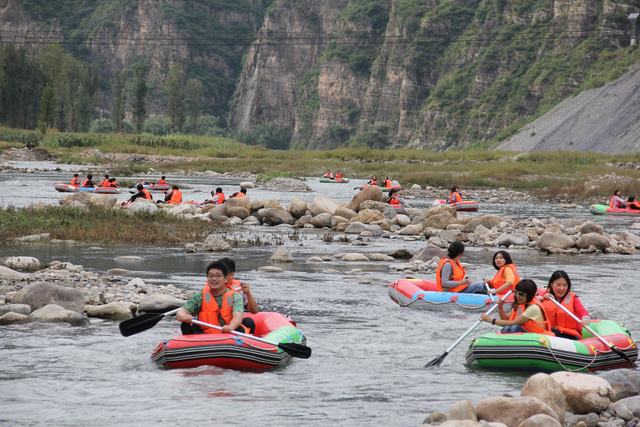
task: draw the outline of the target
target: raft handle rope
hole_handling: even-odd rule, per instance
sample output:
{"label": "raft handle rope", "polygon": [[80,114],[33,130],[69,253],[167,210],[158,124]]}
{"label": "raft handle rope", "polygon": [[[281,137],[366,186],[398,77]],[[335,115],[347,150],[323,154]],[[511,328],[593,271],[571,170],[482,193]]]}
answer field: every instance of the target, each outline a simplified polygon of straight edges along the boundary
{"label": "raft handle rope", "polygon": [[558,358],[551,347],[548,340],[544,340],[543,343],[549,351],[553,358],[563,370],[570,372],[578,372],[587,369],[592,366],[595,362],[599,353],[606,353],[600,351],[594,347],[594,353],[593,357],[589,363],[583,366],[579,367],[575,369],[571,369],[564,365]]}
{"label": "raft handle rope", "polygon": [[[404,304],[397,298],[394,298],[398,305],[402,307],[409,307],[414,303],[420,300],[430,304],[437,305],[442,305],[446,304],[453,303],[466,310],[472,311],[485,309],[488,304],[492,300],[488,300],[482,305],[468,305],[462,304],[457,302],[457,297],[453,296],[449,301],[438,302],[425,300],[424,298],[418,298],[421,296],[419,291],[410,299],[408,303]],[[404,295],[399,292],[397,288],[398,284],[396,279],[393,284],[393,289],[396,294]],[[428,292],[423,290],[422,292]]]}

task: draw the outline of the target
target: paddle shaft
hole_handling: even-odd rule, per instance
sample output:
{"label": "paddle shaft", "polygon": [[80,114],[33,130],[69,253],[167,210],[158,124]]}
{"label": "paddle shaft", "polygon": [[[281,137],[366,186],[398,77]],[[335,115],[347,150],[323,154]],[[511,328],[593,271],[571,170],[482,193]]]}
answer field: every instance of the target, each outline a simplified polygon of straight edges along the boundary
{"label": "paddle shaft", "polygon": [[[257,337],[253,335],[243,333],[233,330],[229,333],[246,338],[252,339],[258,341],[278,347],[280,343],[270,341]],[[204,322],[194,319],[193,318],[192,323],[199,325],[219,330],[222,330],[222,327]]]}
{"label": "paddle shaft", "polygon": [[[564,311],[572,318],[579,323],[582,324],[582,322],[577,316],[564,306],[560,303],[551,295],[549,299],[553,302],[553,303]],[[614,347],[614,345],[606,340],[592,329],[588,326],[583,324],[583,327],[589,331],[593,335],[610,348]]]}
{"label": "paddle shaft", "polygon": [[[451,351],[469,334],[481,323],[482,323],[482,320],[477,320],[476,323],[472,326],[461,336],[445,351],[445,353],[449,353]],[[487,315],[494,311],[494,310],[498,308],[498,304],[494,304],[488,311],[483,314]],[[502,299],[504,300],[510,294],[510,290]]]}

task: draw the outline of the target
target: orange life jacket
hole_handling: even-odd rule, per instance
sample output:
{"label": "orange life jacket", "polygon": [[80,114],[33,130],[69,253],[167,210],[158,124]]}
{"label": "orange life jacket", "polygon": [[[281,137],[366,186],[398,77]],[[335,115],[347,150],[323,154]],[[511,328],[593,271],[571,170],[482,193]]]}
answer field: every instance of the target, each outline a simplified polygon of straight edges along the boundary
{"label": "orange life jacket", "polygon": [[343,178],[343,174],[341,173],[336,173],[335,176],[335,180],[338,181],[342,180]]}
{"label": "orange life jacket", "polygon": [[235,197],[237,199],[241,199],[246,197],[246,194],[241,192],[238,192]]}
{"label": "orange life jacket", "polygon": [[174,189],[173,188],[170,199],[168,203],[171,204],[180,204],[182,201],[182,195],[180,190]]}
{"label": "orange life jacket", "polygon": [[241,283],[242,282],[238,279],[236,279],[234,278],[231,283],[226,285],[227,288],[235,292],[242,292]]}
{"label": "orange life jacket", "polygon": [[387,188],[391,188],[392,186],[392,181],[387,179],[385,179],[383,183],[384,187]]}
{"label": "orange life jacket", "polygon": [[389,204],[394,205],[399,205],[401,204],[400,200],[399,200],[395,197],[391,197],[388,202]]}
{"label": "orange life jacket", "polygon": [[[509,268],[511,269],[514,275],[514,283],[512,283],[510,290],[514,290],[516,285],[520,280],[517,270],[516,265],[512,263],[513,264],[507,264],[501,267],[491,280],[488,281],[488,283],[492,288],[497,289],[504,285],[506,282],[505,273],[504,275],[506,269]],[[509,290],[507,290],[501,293],[504,294]]]}
{"label": "orange life jacket", "polygon": [[221,204],[225,201],[225,197],[224,193],[220,192],[221,193],[215,193],[218,195],[217,204]]}
{"label": "orange life jacket", "polygon": [[[436,269],[436,278],[437,290],[441,292],[445,291],[442,284],[441,271],[445,263],[450,263],[452,268],[452,275],[449,280],[459,281],[463,280],[466,276],[466,272],[463,266],[458,261],[454,261],[444,256],[440,261]],[[446,292],[459,292],[466,288],[469,285],[463,284],[451,289],[447,289]]]}
{"label": "orange life jacket", "polygon": [[114,182],[110,182],[109,185],[110,187],[117,188],[117,181],[112,181]]}
{"label": "orange life jacket", "polygon": [[[229,325],[233,318],[233,291],[228,290],[223,294],[222,303],[222,307],[220,307],[216,301],[215,297],[211,294],[208,286],[205,286],[202,290],[202,304],[198,316],[198,320],[218,326],[220,326],[219,316],[224,320],[225,325]],[[221,331],[216,329],[201,326],[201,327],[205,333],[212,334],[221,333]]]}
{"label": "orange life jacket", "polygon": [[88,185],[90,182],[91,181],[87,178],[86,177],[83,181],[81,186],[84,187],[88,186]]}
{"label": "orange life jacket", "polygon": [[104,180],[100,183],[100,187],[110,187],[110,183],[108,179],[102,179]]}
{"label": "orange life jacket", "polygon": [[78,186],[80,183],[80,178],[78,177],[72,177],[70,184],[70,185],[74,186]]}
{"label": "orange life jacket", "polygon": [[160,179],[154,184],[157,185],[166,185],[169,183],[166,180]]}
{"label": "orange life jacket", "polygon": [[376,180],[370,180],[368,184],[371,185],[378,186],[378,181]]}
{"label": "orange life jacket", "polygon": [[329,172],[323,174],[323,178],[328,178],[332,179],[333,177],[333,175]]}
{"label": "orange life jacket", "polygon": [[459,192],[451,192],[450,195],[450,203],[458,203],[463,201],[463,200]]}
{"label": "orange life jacket", "polygon": [[[582,324],[578,322],[557,306],[551,301],[547,300],[542,303],[547,312],[551,328],[555,328],[561,333],[574,336],[581,340],[582,336]],[[557,301],[575,315],[574,306],[575,293],[569,292],[563,299],[562,302]]]}
{"label": "orange life jacket", "polygon": [[146,200],[152,200],[152,196],[150,192],[146,189],[142,189],[144,190],[141,190],[144,195]]}
{"label": "orange life jacket", "polygon": [[527,320],[524,324],[520,325],[526,332],[536,333],[546,335],[554,336],[554,334],[551,330],[549,319],[549,317],[543,305],[539,303],[534,299],[531,303],[522,305],[523,304],[518,305],[516,310],[512,310],[510,315],[509,320],[513,320],[522,314],[529,305],[534,304],[541,308],[540,309],[542,313],[544,326],[542,326],[537,322],[533,320]]}

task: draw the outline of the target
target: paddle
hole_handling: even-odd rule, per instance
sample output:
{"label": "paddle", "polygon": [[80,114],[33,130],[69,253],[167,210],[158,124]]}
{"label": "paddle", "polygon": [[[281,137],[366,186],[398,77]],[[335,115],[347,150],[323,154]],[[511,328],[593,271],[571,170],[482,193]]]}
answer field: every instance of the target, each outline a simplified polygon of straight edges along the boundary
{"label": "paddle", "polygon": [[[469,334],[483,321],[479,320],[458,338],[443,354],[427,363],[424,367],[436,367],[440,365],[451,351]],[[487,315],[489,314],[498,307],[498,304],[494,304],[488,311],[483,314]],[[512,293],[509,291],[501,297],[501,301],[505,301],[507,297]]]}
{"label": "paddle", "polygon": [[172,315],[177,313],[179,309],[175,309],[165,313],[148,313],[125,320],[119,324],[119,328],[122,335],[126,337],[142,332],[151,328],[157,324],[162,319],[166,316]]}
{"label": "paddle", "polygon": [[[627,361],[631,366],[635,368],[635,363],[623,352],[617,348],[616,348],[614,344],[607,341],[586,324],[582,326],[586,329],[594,336],[607,346],[610,350],[614,352]],[[572,318],[578,323],[582,324],[581,320],[577,316],[564,306],[560,303],[550,294],[549,298],[553,303],[564,311]]]}
{"label": "paddle", "polygon": [[410,209],[412,208],[404,199],[396,195],[396,198],[406,207]]}
{"label": "paddle", "polygon": [[[277,347],[294,357],[302,358],[306,359],[310,357],[312,352],[311,348],[301,344],[295,343],[279,343],[273,342],[248,334],[235,331],[231,331],[231,334],[266,343]],[[193,319],[191,323],[215,329],[222,330],[221,327]]]}

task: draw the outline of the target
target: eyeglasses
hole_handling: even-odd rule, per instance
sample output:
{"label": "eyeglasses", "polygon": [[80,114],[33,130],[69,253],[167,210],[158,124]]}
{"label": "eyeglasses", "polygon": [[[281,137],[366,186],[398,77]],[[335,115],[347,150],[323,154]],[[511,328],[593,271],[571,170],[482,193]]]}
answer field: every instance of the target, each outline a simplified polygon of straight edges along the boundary
{"label": "eyeglasses", "polygon": [[528,293],[519,291],[514,291],[514,295],[518,296],[522,296],[526,297]]}
{"label": "eyeglasses", "polygon": [[214,279],[218,279],[224,277],[224,275],[222,274],[209,274],[208,273],[207,278]]}

